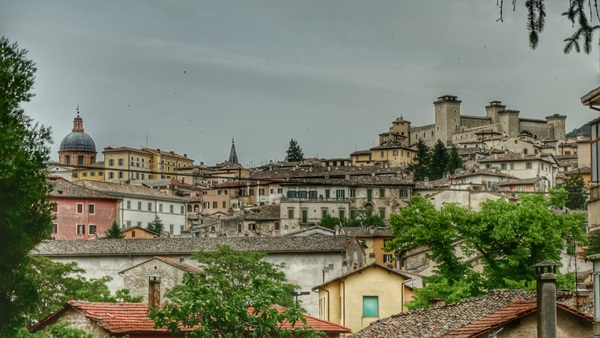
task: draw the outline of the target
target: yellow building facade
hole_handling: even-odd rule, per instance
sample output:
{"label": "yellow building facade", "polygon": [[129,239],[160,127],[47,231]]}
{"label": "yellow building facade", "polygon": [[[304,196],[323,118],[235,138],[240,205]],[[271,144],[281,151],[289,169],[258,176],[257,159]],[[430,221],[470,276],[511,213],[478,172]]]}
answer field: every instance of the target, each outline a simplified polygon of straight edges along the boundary
{"label": "yellow building facade", "polygon": [[415,292],[407,283],[411,278],[408,274],[374,263],[316,287],[312,290],[319,292],[319,318],[325,320],[348,327],[354,332],[358,331],[368,326],[375,321],[406,311],[404,304],[410,302]]}

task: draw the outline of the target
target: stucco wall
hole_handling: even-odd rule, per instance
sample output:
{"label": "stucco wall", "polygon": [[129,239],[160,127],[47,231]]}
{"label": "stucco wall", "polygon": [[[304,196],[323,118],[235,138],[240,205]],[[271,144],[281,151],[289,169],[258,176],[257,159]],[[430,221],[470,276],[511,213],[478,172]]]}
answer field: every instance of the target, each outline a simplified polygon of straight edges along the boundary
{"label": "stucco wall", "polygon": [[[51,235],[56,239],[85,239],[96,236],[93,234],[89,235],[89,225],[96,225],[96,233],[102,235],[108,230],[116,219],[117,211],[117,204],[116,200],[82,199],[54,198],[50,201],[58,203],[58,212],[53,214],[57,217],[52,223],[57,224],[58,233]],[[77,235],[77,224],[83,224],[85,228],[85,233],[81,235]],[[94,204],[94,214],[89,213],[89,208],[90,204]],[[77,204],[82,204],[82,213],[77,213]]]}
{"label": "stucco wall", "polygon": [[519,132],[526,130],[532,133],[535,139],[543,139],[545,140],[550,139],[554,139],[554,126],[543,122],[537,122],[525,121],[521,120],[519,127]]}
{"label": "stucco wall", "polygon": [[146,302],[148,298],[148,289],[149,283],[147,278],[151,275],[157,275],[161,277],[161,284],[160,288],[161,295],[161,299],[165,299],[165,293],[174,286],[182,283],[184,274],[184,271],[157,259],[155,259],[133,268],[125,272],[122,276],[125,288],[129,289],[132,296],[143,296]]}
{"label": "stucco wall", "polygon": [[[309,296],[303,296],[298,299],[309,313],[314,316],[318,316],[318,295],[310,290],[315,286],[322,284],[324,275],[326,280],[334,279],[353,269],[364,267],[364,257],[358,244],[354,242],[345,253],[326,252],[322,253],[281,253],[270,254],[265,257],[266,261],[276,264],[285,263],[283,270],[287,277],[289,282],[299,286],[298,291],[306,291],[311,292]],[[97,257],[49,257],[54,261],[78,263],[80,267],[86,270],[85,278],[98,278],[108,275],[114,279],[107,284],[112,293],[121,288],[126,287],[124,278],[117,273],[153,258],[153,256],[99,256]],[[170,256],[178,260],[183,257],[185,263],[196,266],[195,261],[191,260],[189,255]],[[328,271],[323,274],[323,270],[326,266]]]}
{"label": "stucco wall", "polygon": [[[593,335],[592,324],[586,321],[583,321],[579,318],[561,309],[557,309],[557,337],[563,338],[584,337],[590,337]],[[504,329],[496,336],[503,338],[537,337],[537,312],[504,326]],[[477,337],[488,337],[488,333],[484,334]]]}

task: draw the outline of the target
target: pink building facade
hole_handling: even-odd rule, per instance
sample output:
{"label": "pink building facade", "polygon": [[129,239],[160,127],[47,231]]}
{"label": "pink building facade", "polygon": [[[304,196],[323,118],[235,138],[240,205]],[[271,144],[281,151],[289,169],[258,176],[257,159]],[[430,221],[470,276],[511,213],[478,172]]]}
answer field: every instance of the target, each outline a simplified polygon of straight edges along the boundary
{"label": "pink building facade", "polygon": [[51,196],[50,201],[55,204],[53,213],[55,217],[53,226],[52,237],[55,239],[65,240],[76,239],[87,239],[105,235],[106,231],[111,227],[113,222],[118,220],[117,215],[117,209],[118,198],[112,197],[93,190],[81,187],[66,181],[56,181]]}

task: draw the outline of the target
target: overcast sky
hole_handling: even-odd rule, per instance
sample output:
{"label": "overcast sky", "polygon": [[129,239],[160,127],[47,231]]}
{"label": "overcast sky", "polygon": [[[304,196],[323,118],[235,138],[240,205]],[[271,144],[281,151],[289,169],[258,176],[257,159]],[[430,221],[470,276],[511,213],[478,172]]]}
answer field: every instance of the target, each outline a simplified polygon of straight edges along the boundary
{"label": "overcast sky", "polygon": [[446,93],[460,97],[462,114],[484,115],[484,108],[491,100],[501,100],[508,108],[521,111],[521,117],[540,118],[556,113],[567,115],[567,132],[599,116],[581,105],[580,97],[600,85],[598,43],[591,54],[562,54],[563,40],[571,34],[571,25],[560,15],[568,2],[547,1],[547,23],[537,50],[528,49],[524,0],[518,1],[516,13],[506,8],[504,24],[496,21],[499,15],[495,0],[363,1],[158,1],[0,0],[0,34],[19,44],[38,65],[34,99],[24,107],[30,116],[53,129],[52,159],[57,159],[58,144],[70,132],[78,104],[86,132],[94,138],[99,154],[107,146],[153,147],[187,154],[197,162],[215,164],[227,160],[233,136],[241,164],[258,166],[271,160],[283,160],[291,138],[297,139],[306,157],[348,157],[351,152],[374,146],[378,133],[386,131],[400,114],[417,126],[433,123],[433,100]]}

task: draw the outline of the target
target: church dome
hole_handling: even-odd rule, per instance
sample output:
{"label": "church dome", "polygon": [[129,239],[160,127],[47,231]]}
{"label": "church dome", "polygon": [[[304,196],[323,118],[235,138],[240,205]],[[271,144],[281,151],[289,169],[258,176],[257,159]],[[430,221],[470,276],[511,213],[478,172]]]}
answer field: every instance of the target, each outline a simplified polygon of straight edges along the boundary
{"label": "church dome", "polygon": [[95,144],[93,140],[87,133],[83,132],[72,132],[62,139],[60,146],[60,151],[77,151],[96,152]]}
{"label": "church dome", "polygon": [[74,125],[71,133],[64,137],[61,142],[59,150],[60,152],[65,151],[96,152],[95,144],[92,138],[88,134],[84,132],[83,125],[83,119],[79,115],[79,111],[77,117],[73,120]]}

